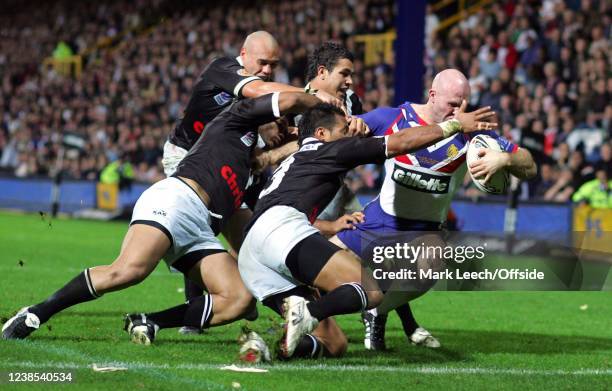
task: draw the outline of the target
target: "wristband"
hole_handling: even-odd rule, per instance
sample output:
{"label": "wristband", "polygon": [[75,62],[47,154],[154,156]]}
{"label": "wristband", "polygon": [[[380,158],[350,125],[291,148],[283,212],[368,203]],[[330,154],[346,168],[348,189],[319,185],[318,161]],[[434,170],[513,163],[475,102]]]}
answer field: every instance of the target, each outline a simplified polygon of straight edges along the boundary
{"label": "wristband", "polygon": [[444,138],[450,137],[451,136],[457,133],[462,131],[462,126],[459,120],[455,119],[452,119],[438,124],[442,129],[443,134]]}

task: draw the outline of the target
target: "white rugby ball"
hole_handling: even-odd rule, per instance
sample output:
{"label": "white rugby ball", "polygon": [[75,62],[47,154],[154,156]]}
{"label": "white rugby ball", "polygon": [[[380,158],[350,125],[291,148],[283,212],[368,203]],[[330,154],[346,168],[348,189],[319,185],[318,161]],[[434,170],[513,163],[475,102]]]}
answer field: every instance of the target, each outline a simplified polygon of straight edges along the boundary
{"label": "white rugby ball", "polygon": [[490,179],[487,183],[484,183],[484,177],[480,178],[475,178],[469,170],[471,163],[481,159],[478,155],[478,150],[482,148],[488,148],[495,151],[502,152],[502,150],[498,142],[493,138],[487,135],[479,134],[472,138],[468,146],[466,157],[466,162],[468,166],[468,171],[473,182],[480,191],[490,194],[505,194],[508,186],[510,182],[508,173],[506,169],[498,170]]}

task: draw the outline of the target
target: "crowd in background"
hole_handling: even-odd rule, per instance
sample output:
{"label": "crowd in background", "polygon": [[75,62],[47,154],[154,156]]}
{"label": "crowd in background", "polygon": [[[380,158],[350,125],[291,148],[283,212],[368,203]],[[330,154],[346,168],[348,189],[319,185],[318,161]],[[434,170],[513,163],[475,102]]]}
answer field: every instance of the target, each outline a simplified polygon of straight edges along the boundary
{"label": "crowd in background", "polygon": [[[220,55],[237,56],[244,37],[253,30],[264,29],[276,36],[281,46],[281,63],[276,72],[276,81],[303,86],[307,55],[324,40],[342,41],[356,55],[354,85],[366,111],[393,103],[392,64],[363,65],[363,47],[355,43],[355,35],[386,32],[394,26],[395,10],[393,0],[301,0],[289,2],[261,1],[208,2],[206,8],[196,1],[171,2],[166,0],[145,1],[63,2],[33,1],[26,5],[10,0],[0,18],[0,170],[21,177],[54,175],[63,133],[83,135],[87,144],[82,152],[67,153],[59,168],[66,179],[99,179],[102,169],[119,158],[132,162],[135,179],[152,182],[163,177],[160,162],[163,143],[184,108],[198,75],[211,59]],[[425,86],[429,86],[434,73],[448,67],[458,68],[468,76],[472,91],[471,106],[491,105],[499,114],[504,136],[530,149],[540,168],[538,178],[529,183],[522,196],[564,202],[602,167],[611,179],[612,79],[610,72],[610,3],[606,1],[512,0],[497,1],[447,30],[435,31],[440,20],[429,8],[426,21]],[[51,55],[60,41],[84,56],[85,68],[80,79],[62,77],[51,68],[41,66],[43,59]],[[358,191],[376,190],[382,178],[380,166],[360,167],[349,176],[351,189]],[[473,194],[466,181],[465,195]]]}
{"label": "crowd in background", "polygon": [[[498,114],[502,125],[501,133],[507,138],[529,149],[538,163],[539,175],[523,192],[523,197],[565,202],[586,182],[594,179],[598,170],[606,171],[608,179],[612,179],[611,139],[612,133],[612,83],[610,45],[612,3],[608,1],[519,0],[515,1],[499,1],[471,16],[467,17],[443,35],[433,33],[440,20],[429,9],[427,20],[427,86],[434,74],[447,67],[458,68],[468,76],[471,89],[471,106],[492,106]],[[475,194],[474,189],[467,189],[466,194]]]}
{"label": "crowd in background", "polygon": [[[96,179],[108,163],[121,157],[130,160],[137,180],[154,181],[163,177],[160,162],[163,143],[186,104],[198,75],[212,58],[223,55],[236,56],[246,35],[254,30],[265,29],[277,37],[281,46],[281,64],[276,72],[276,81],[304,86],[307,54],[325,40],[339,40],[356,53],[354,89],[362,96],[366,110],[390,103],[391,80],[374,67],[365,67],[354,41],[355,34],[386,32],[393,26],[393,2],[386,0],[353,1],[335,0],[303,0],[291,2],[209,2],[205,8],[197,1],[172,2],[158,1],[75,3],[62,1],[49,5],[43,2],[20,9],[17,3],[5,18],[0,40],[3,55],[0,62],[2,80],[0,99],[0,167],[20,177],[51,175],[54,171],[63,133],[69,132],[83,135],[87,141],[85,151],[66,155],[61,167],[64,179]],[[51,54],[59,39],[69,45],[75,53],[85,53],[85,70],[80,79],[62,77],[49,67],[40,68],[41,61]],[[118,44],[106,49],[88,50],[92,46],[115,38]],[[27,41],[26,51],[18,46]]]}

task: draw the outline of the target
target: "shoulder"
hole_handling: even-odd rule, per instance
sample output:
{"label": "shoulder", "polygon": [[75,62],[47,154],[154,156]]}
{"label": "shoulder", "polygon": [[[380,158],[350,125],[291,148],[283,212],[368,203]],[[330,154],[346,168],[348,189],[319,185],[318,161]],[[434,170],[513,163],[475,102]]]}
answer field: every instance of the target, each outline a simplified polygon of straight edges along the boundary
{"label": "shoulder", "polygon": [[402,109],[395,107],[380,107],[359,116],[365,119],[363,120],[373,119],[377,121],[390,122],[395,120],[402,115]]}
{"label": "shoulder", "polygon": [[206,69],[223,70],[237,70],[242,69],[242,67],[235,58],[229,57],[217,57],[210,62]]}

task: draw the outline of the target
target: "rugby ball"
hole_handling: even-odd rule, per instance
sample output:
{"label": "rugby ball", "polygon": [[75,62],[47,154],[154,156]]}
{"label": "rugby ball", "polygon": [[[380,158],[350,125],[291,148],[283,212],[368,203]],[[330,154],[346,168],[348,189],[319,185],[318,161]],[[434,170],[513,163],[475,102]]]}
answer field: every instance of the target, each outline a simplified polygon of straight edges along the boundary
{"label": "rugby ball", "polygon": [[475,178],[470,171],[469,168],[472,162],[479,160],[478,151],[482,148],[488,148],[495,151],[502,152],[502,150],[498,142],[493,138],[487,135],[479,134],[472,138],[468,146],[466,157],[466,162],[468,166],[468,171],[473,182],[479,190],[488,194],[505,194],[508,186],[510,182],[509,175],[506,169],[499,170],[491,177],[488,183],[484,183],[484,177],[480,178]]}

